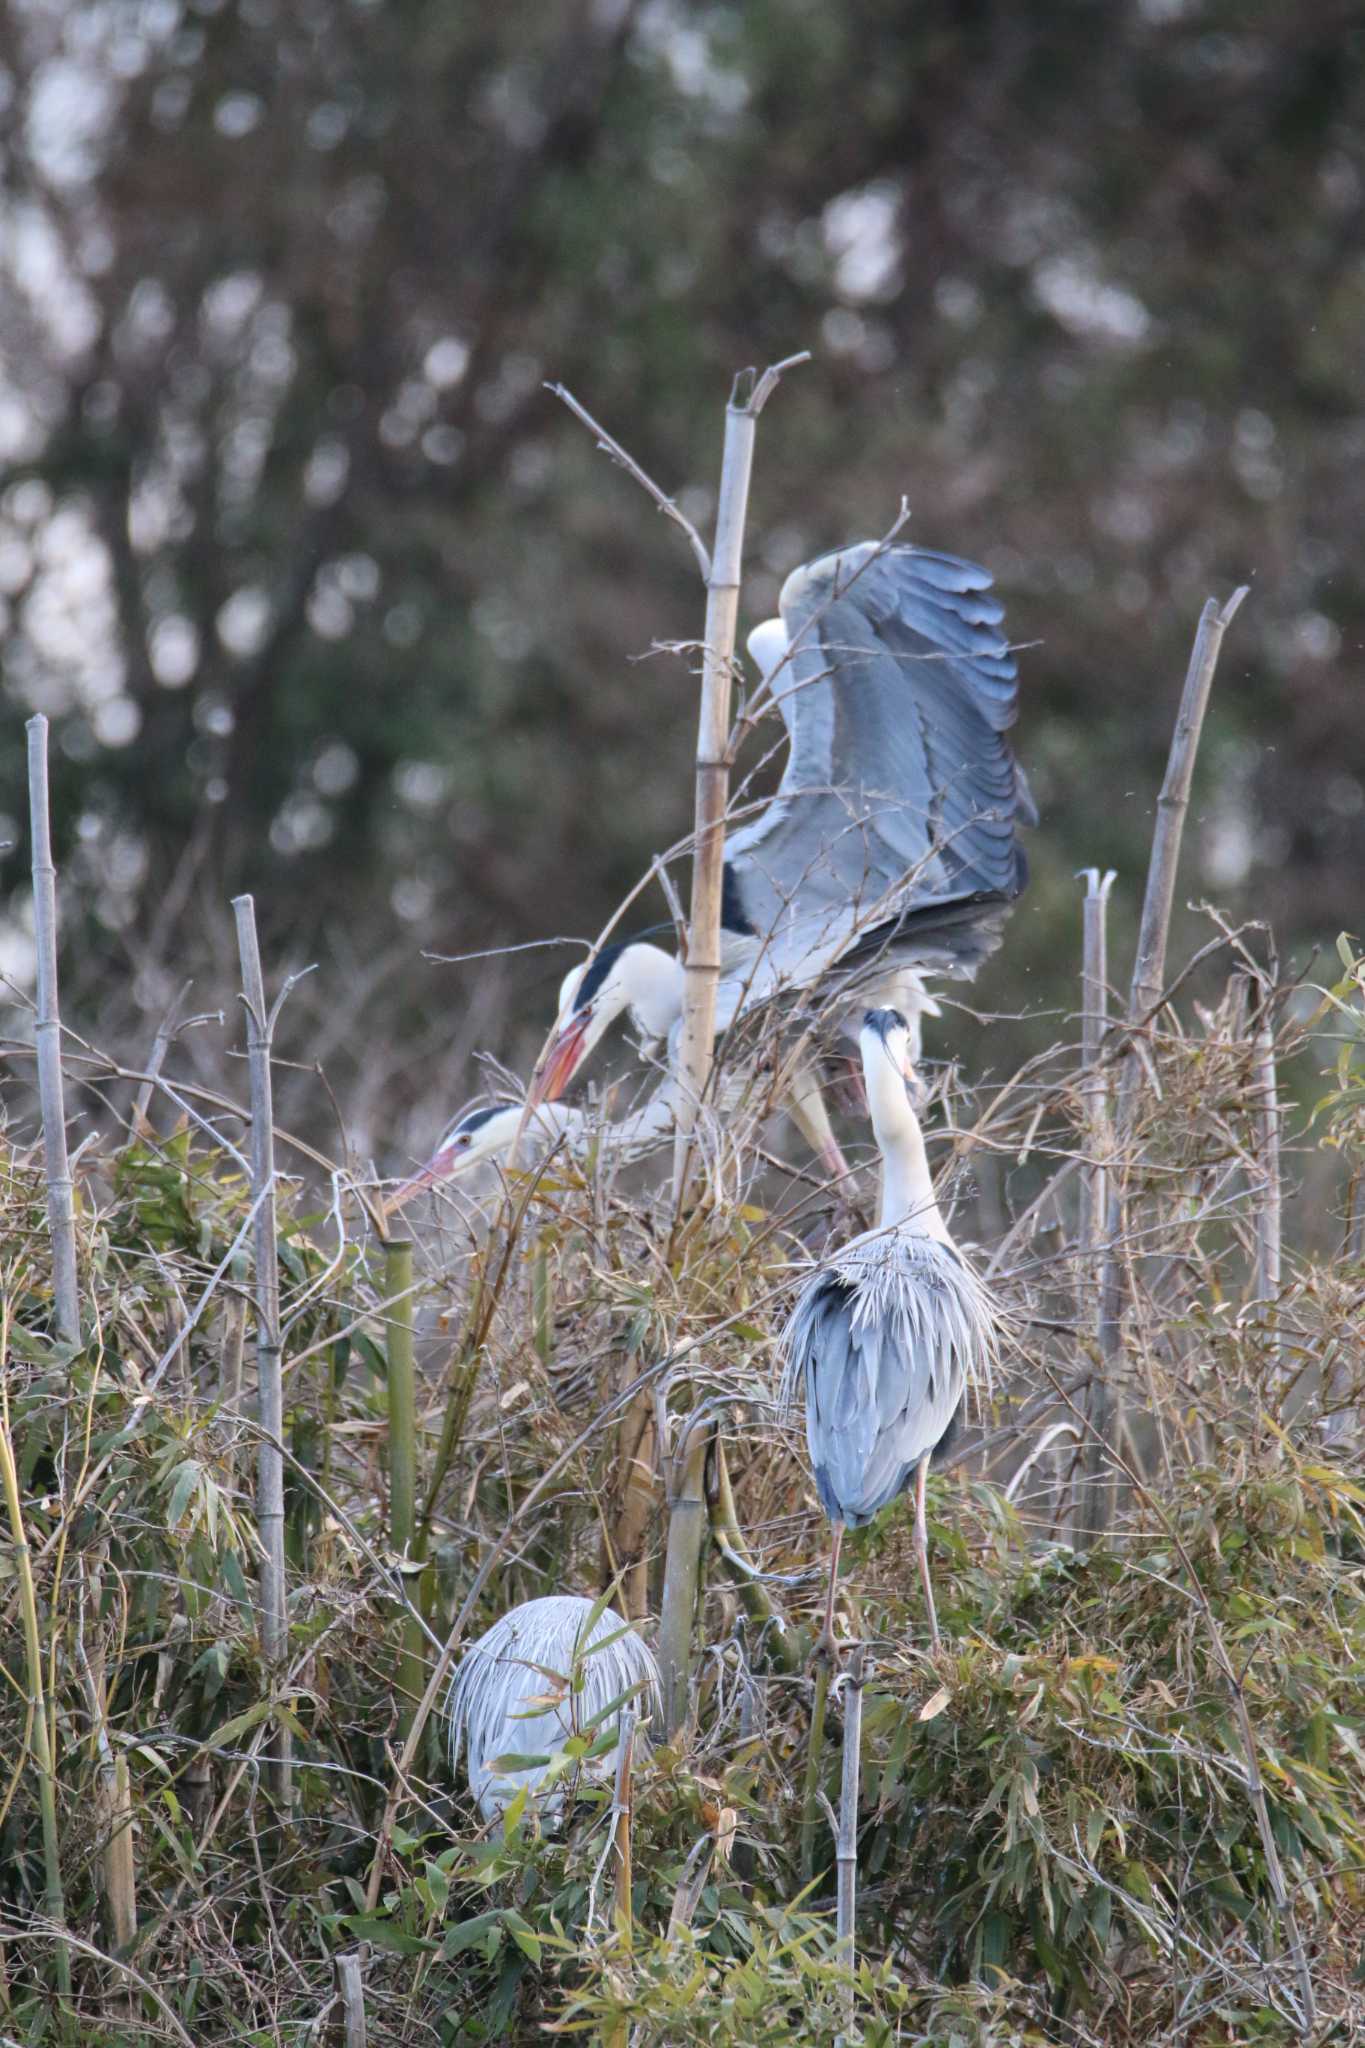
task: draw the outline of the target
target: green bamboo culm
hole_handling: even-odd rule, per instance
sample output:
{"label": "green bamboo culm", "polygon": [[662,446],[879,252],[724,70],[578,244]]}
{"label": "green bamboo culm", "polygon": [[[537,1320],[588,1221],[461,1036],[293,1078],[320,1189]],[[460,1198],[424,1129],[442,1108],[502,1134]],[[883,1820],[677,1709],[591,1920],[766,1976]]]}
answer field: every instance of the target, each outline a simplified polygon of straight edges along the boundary
{"label": "green bamboo culm", "polygon": [[[392,1241],[386,1248],[384,1286],[386,1301],[390,1506],[389,1545],[397,1558],[417,1561],[416,1530],[416,1401],[413,1326],[414,1255],[411,1241]],[[417,1616],[408,1611],[404,1616],[398,1675],[401,1732],[406,1735],[426,1683],[423,1633]]]}
{"label": "green bamboo culm", "polygon": [[[35,1586],[23,1519],[17,1466],[11,1437],[8,1395],[3,1373],[8,1356],[9,1327],[8,1310],[0,1306],[0,1469],[13,1543],[23,1621],[32,1752],[38,1773],[46,1913],[58,1934],[55,1951],[55,1979],[60,1999],[69,2007],[71,1988],[70,1952],[62,1936],[66,1926],[65,1899],[62,1885],[54,1755],[43,1676],[43,1661]],[[63,2038],[69,2037],[70,2014],[63,2014]]]}
{"label": "green bamboo culm", "polygon": [[826,1712],[832,1665],[830,1654],[826,1653],[819,1657],[816,1671],[800,1825],[800,1879],[804,1887],[814,1876],[816,1838],[819,1824],[819,1794],[825,1739]]}

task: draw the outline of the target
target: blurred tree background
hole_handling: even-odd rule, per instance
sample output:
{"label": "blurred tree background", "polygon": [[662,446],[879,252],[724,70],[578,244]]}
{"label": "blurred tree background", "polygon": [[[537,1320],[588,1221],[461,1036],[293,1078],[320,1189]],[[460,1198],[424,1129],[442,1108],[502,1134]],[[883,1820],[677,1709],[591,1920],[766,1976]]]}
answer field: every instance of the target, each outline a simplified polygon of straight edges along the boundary
{"label": "blurred tree background", "polygon": [[226,998],[228,894],[253,889],[273,970],[317,959],[310,1061],[327,1018],[358,1143],[383,1155],[471,1089],[474,1042],[524,1062],[549,1017],[567,949],[453,969],[420,955],[596,930],[625,887],[690,823],[695,661],[647,650],[699,634],[703,603],[688,550],[543,387],[562,379],[705,524],[732,371],[810,347],[762,422],[751,518],[745,624],[769,613],[786,570],[828,546],[884,531],[905,492],[915,541],[982,559],[995,572],[1025,673],[1019,744],[1042,808],[1033,887],[981,992],[995,1009],[1028,1012],[1013,1051],[1057,1034],[1074,1002],[1080,865],[1117,867],[1115,973],[1124,974],[1155,794],[1192,631],[1205,595],[1252,583],[1219,673],[1180,895],[1270,917],[1296,960],[1358,922],[1365,808],[1364,589],[1357,542],[1365,521],[1365,25],[1354,5],[1262,0],[922,0],[754,0],[730,7],[643,0],[14,0],[0,20],[0,612],[6,693],[0,777],[0,968],[22,987],[32,975],[21,722],[36,707],[51,715],[70,1023],[140,1049],[186,974],[215,1007]]}

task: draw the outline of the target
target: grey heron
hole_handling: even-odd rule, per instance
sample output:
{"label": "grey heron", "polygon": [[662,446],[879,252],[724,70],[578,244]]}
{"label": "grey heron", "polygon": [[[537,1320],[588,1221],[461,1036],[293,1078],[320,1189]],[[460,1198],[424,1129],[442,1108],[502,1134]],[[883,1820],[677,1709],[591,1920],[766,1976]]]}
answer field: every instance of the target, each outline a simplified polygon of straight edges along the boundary
{"label": "grey heron", "polygon": [[[578,1595],[551,1595],[523,1602],[498,1619],[463,1655],[450,1687],[447,1710],[452,1770],[464,1749],[469,1786],[485,1820],[497,1819],[524,1785],[533,1795],[546,1787],[542,1809],[551,1819],[558,1811],[561,1796],[550,1789],[553,1759],[574,1736],[619,1731],[620,1710],[633,1692],[644,1715],[657,1711],[661,1697],[660,1673],[652,1652],[613,1609]],[[615,1752],[583,1761],[581,1768],[593,1776],[611,1773]],[[520,1759],[497,1769],[502,1759]]]}
{"label": "grey heron", "polygon": [[911,1034],[905,1018],[892,1008],[867,1012],[860,1035],[864,1085],[884,1171],[879,1224],[827,1258],[804,1285],[782,1335],[784,1401],[805,1389],[807,1444],[819,1498],[834,1531],[822,1647],[833,1646],[833,1610],[843,1530],[864,1525],[911,1483],[915,1489],[915,1548],[934,1647],[940,1641],[926,1550],[925,1485],[931,1455],[949,1433],[968,1385],[988,1382],[997,1347],[997,1317],[989,1292],[953,1242],[936,1201],[922,1132],[906,1082]]}
{"label": "grey heron", "polygon": [[[789,751],[778,791],[759,815],[726,838],[717,1031],[784,991],[811,995],[845,1013],[849,1027],[867,1004],[897,1006],[909,1020],[917,1054],[919,1016],[935,1007],[923,984],[926,974],[970,978],[999,943],[1005,915],[1028,878],[1016,827],[1037,817],[1006,737],[1017,713],[1017,676],[987,572],[964,560],[911,547],[867,542],[821,558],[791,574],[780,595],[781,618],[756,628],[748,644],[784,719]],[[556,1099],[614,1019],[628,1008],[645,1037],[666,1041],[679,1026],[683,965],[662,949],[639,940],[602,948],[562,984],[558,1025],[532,1089],[533,1102]],[[797,1121],[826,1158],[834,1142],[814,1078],[803,1083]]]}
{"label": "grey heron", "polygon": [[506,1160],[521,1133],[526,1158],[542,1158],[561,1144],[579,1156],[599,1137],[610,1144],[614,1158],[630,1161],[671,1141],[676,1125],[672,1098],[665,1087],[626,1117],[603,1124],[582,1110],[555,1100],[532,1106],[516,1103],[479,1106],[463,1111],[450,1125],[429,1160],[390,1194],[384,1204],[385,1214],[395,1214],[417,1193],[440,1182],[462,1178],[481,1165]]}

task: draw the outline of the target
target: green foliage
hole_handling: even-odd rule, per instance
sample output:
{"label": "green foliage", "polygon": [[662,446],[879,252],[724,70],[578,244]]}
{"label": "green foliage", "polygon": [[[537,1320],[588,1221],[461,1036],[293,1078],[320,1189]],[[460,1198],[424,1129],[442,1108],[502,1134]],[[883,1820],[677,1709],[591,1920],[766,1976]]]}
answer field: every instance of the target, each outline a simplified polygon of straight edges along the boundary
{"label": "green foliage", "polygon": [[[1162,1095],[1144,1103],[1132,1173],[1143,1223],[1120,1369],[1135,1438],[1111,1540],[1081,1555],[1050,1527],[1068,1512],[1065,1478],[1008,1499],[989,1446],[1030,1442],[1039,1395],[1074,1417],[1062,1377],[1086,1357],[1070,1247],[1049,1221],[1016,1253],[1024,1282],[1001,1281],[1029,1347],[982,1415],[971,1475],[930,1481],[933,1565],[947,1649],[927,1654],[905,1501],[849,1540],[841,1597],[871,1656],[864,1704],[856,1966],[834,1952],[832,1845],[821,1817],[811,1886],[798,1876],[812,1688],[799,1651],[819,1599],[825,1539],[795,1441],[770,1404],[772,1337],[805,1231],[831,1228],[830,1215],[723,1171],[689,1214],[566,1162],[542,1178],[516,1172],[484,1232],[429,1251],[419,1295],[417,1450],[428,1564],[410,1582],[439,1641],[489,1562],[469,1633],[532,1592],[615,1584],[622,1432],[639,1375],[672,1424],[704,1407],[725,1429],[734,1515],[708,1555],[694,1730],[636,1761],[629,1916],[617,1900],[611,1790],[578,1768],[607,1747],[604,1709],[550,1760],[571,1811],[557,1830],[523,1797],[482,1830],[431,1738],[399,1785],[401,1610],[386,1559],[384,1270],[366,1208],[342,1189],[329,1207],[291,1184],[279,1209],[290,1493],[288,1666],[265,1670],[257,1632],[247,1186],[233,1152],[181,1127],[86,1164],[79,1226],[85,1345],[55,1344],[36,1160],[12,1151],[3,1185],[4,1413],[38,1604],[73,1992],[63,2021],[52,1948],[16,1552],[1,1548],[0,1907],[6,2035],[122,2048],[173,2019],[201,2047],[294,2038],[324,2024],[337,1952],[361,1945],[371,2042],[427,2040],[452,2048],[565,2035],[638,2044],[922,2044],[922,2048],[1232,2048],[1294,2039],[1287,1921],[1265,1845],[1277,1851],[1327,2026],[1359,2027],[1365,1856],[1365,1492],[1341,1426],[1362,1404],[1356,1265],[1302,1262],[1274,1302],[1243,1305],[1246,1204],[1200,1203],[1198,1189],[1251,1141],[1245,1048],[1220,1016],[1203,1033],[1155,1040]],[[1313,1126],[1332,1159],[1355,1160],[1355,956],[1327,1006],[1350,1036]],[[999,1111],[993,1144],[1068,1150],[1072,1094],[1058,1086],[1044,1113],[1028,1097]],[[272,1813],[259,1767],[273,1721],[296,1742],[296,1810]],[[108,1903],[119,1833],[132,1844],[137,1935],[116,1957]],[[838,1690],[816,1780],[838,1798]],[[743,1579],[736,1526],[763,1578]],[[1265,1836],[1248,1765],[1265,1785]],[[657,1493],[645,1537],[660,1546]]]}

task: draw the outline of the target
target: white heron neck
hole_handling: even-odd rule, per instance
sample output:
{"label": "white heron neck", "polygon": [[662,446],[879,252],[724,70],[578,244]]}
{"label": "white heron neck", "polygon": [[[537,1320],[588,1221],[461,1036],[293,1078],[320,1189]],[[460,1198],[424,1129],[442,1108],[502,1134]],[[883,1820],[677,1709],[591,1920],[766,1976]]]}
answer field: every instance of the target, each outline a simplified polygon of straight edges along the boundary
{"label": "white heron neck", "polygon": [[883,1160],[883,1180],[879,1224],[881,1228],[904,1226],[916,1232],[946,1242],[950,1237],[936,1200],[921,1126],[907,1095],[904,1079],[884,1045],[864,1038],[864,1080],[874,1131]]}
{"label": "white heron neck", "polygon": [[618,971],[623,1006],[628,1005],[639,1030],[649,1038],[666,1039],[673,1024],[681,1013],[683,998],[684,968],[677,958],[650,944],[639,942],[627,948],[620,961]]}

